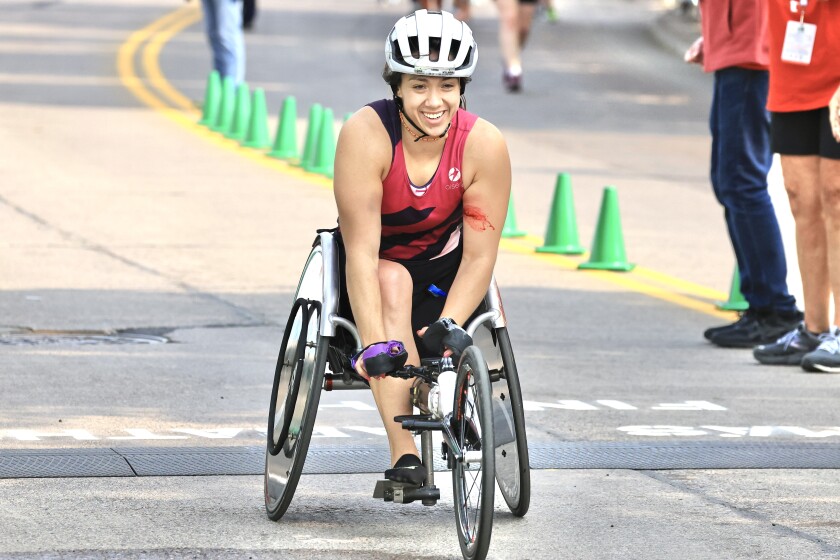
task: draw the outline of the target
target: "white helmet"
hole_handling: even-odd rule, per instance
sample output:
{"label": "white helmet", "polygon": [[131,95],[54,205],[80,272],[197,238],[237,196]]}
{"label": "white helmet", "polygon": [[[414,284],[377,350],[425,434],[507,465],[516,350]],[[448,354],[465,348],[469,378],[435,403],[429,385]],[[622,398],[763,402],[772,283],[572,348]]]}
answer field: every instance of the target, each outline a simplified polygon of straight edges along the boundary
{"label": "white helmet", "polygon": [[[446,77],[468,77],[472,75],[478,59],[477,47],[472,32],[466,23],[459,21],[450,12],[419,10],[400,19],[388,35],[385,46],[387,67],[392,71],[398,73]],[[436,60],[430,60],[430,43],[439,53]]]}

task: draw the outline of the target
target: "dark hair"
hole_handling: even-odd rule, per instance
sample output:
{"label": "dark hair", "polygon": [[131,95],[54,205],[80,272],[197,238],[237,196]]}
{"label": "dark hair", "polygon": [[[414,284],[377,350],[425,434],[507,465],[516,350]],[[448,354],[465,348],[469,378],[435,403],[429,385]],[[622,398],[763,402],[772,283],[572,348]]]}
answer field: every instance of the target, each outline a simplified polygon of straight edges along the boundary
{"label": "dark hair", "polygon": [[[395,95],[401,83],[403,73],[395,72],[390,69],[387,64],[383,67],[382,75],[383,79],[391,88],[393,95]],[[467,83],[471,82],[471,77],[458,77],[461,97],[463,97]]]}

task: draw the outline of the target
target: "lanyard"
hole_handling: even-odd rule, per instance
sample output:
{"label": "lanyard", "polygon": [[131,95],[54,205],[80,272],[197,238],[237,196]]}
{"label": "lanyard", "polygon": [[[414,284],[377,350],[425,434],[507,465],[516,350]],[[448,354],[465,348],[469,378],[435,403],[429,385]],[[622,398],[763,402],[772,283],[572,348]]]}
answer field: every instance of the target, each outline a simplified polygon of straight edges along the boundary
{"label": "lanyard", "polygon": [[808,4],[808,0],[790,0],[790,11],[793,13],[799,13],[800,17],[800,24],[804,23],[804,17],[806,9]]}

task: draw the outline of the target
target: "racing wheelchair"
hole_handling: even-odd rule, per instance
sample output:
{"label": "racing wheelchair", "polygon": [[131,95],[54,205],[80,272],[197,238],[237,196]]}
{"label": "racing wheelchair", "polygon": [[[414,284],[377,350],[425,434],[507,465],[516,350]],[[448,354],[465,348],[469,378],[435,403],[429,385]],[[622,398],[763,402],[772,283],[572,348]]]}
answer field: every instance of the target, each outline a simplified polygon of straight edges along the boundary
{"label": "racing wheelchair", "polygon": [[[488,551],[492,529],[496,480],[503,498],[514,515],[522,517],[528,511],[530,499],[530,468],[519,380],[497,285],[493,278],[482,306],[466,328],[474,343],[463,352],[458,364],[447,358],[424,359],[419,367],[407,366],[391,375],[407,378],[419,378],[430,385],[428,408],[419,414],[394,418],[405,428],[421,435],[421,458],[428,474],[421,487],[387,480],[378,480],[373,497],[398,503],[419,502],[434,506],[441,494],[435,485],[433,431],[442,433],[441,456],[452,473],[456,527],[464,559],[483,559]],[[332,231],[320,230],[301,275],[290,316],[285,329],[275,371],[269,410],[264,485],[266,513],[271,520],[279,520],[289,507],[302,472],[317,413],[321,391],[368,388],[350,365],[350,357],[363,347],[355,324],[339,315],[339,247]]]}

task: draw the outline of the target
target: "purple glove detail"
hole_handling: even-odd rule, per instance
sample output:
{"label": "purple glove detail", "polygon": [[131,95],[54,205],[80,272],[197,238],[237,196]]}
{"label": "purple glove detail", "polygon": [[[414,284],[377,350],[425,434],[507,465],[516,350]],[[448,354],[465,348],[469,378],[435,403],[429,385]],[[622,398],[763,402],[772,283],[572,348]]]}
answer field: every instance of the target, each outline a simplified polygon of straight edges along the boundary
{"label": "purple glove detail", "polygon": [[384,375],[395,371],[404,366],[407,359],[407,353],[401,341],[392,340],[374,343],[367,346],[360,352],[351,358],[351,364],[354,370],[359,359],[363,360],[368,375],[372,377]]}

